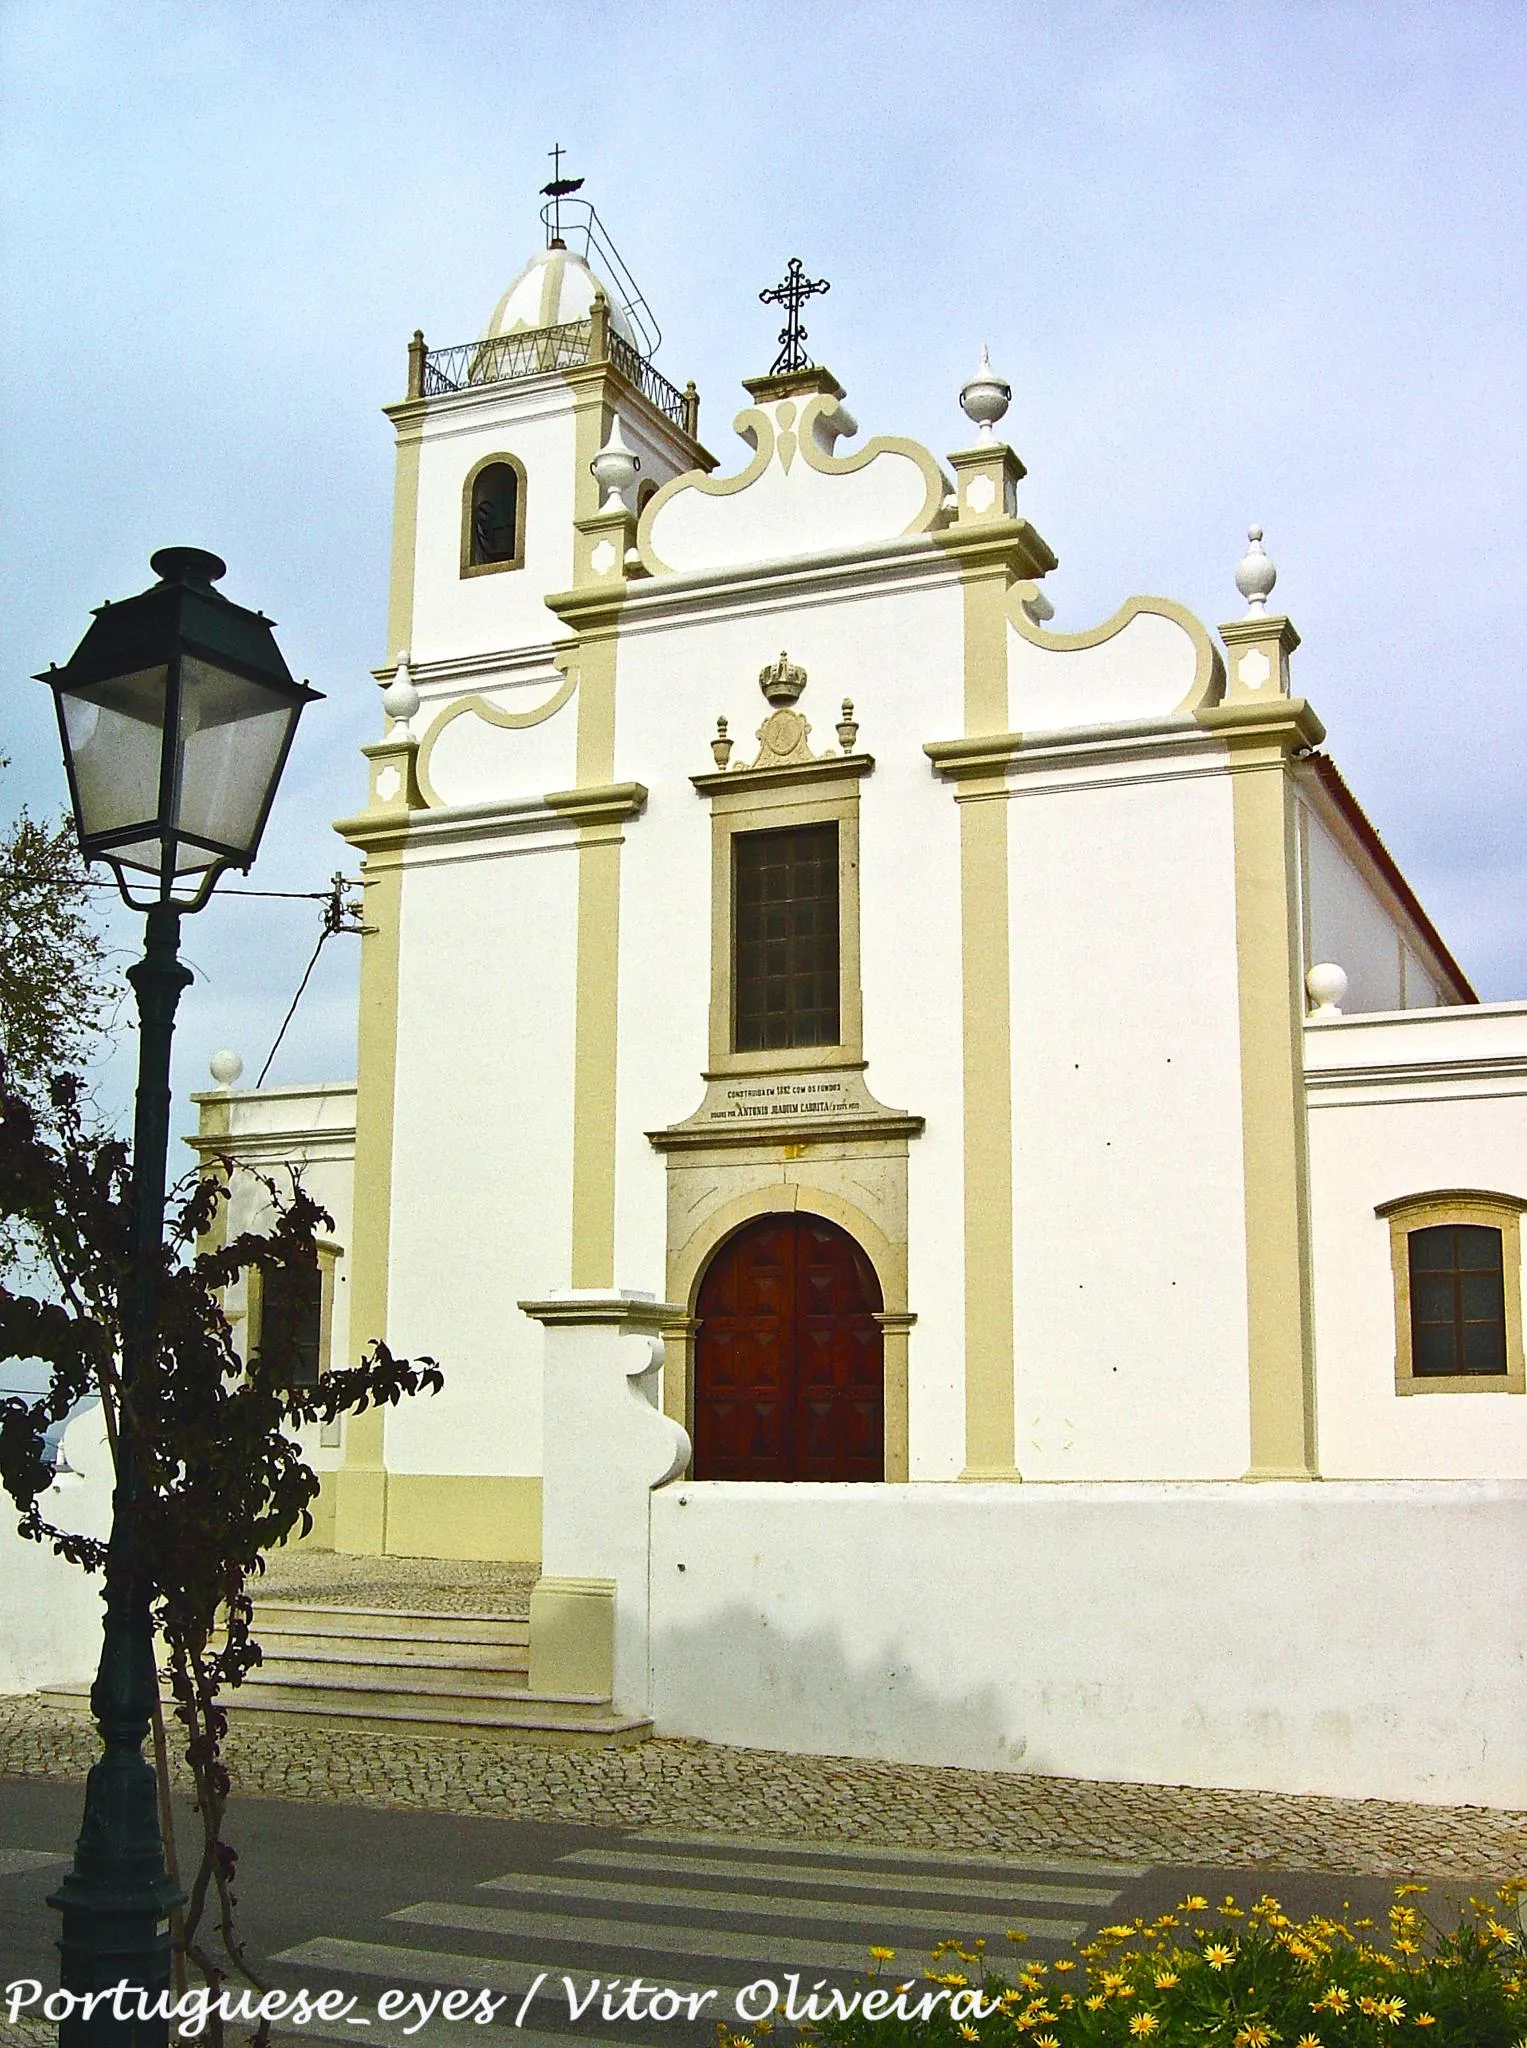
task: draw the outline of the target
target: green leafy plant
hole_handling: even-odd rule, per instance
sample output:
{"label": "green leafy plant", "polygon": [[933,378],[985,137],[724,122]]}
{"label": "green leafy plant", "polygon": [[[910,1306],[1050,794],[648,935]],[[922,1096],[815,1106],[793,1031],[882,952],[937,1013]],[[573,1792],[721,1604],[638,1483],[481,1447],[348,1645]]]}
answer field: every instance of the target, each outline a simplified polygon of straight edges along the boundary
{"label": "green leafy plant", "polygon": [[[1407,2048],[1519,2048],[1527,2034],[1527,1967],[1521,1934],[1512,1925],[1527,1882],[1501,1885],[1493,1901],[1473,1899],[1454,1931],[1438,1932],[1412,1903],[1427,1887],[1400,1885],[1383,1931],[1367,1919],[1291,1919],[1271,1895],[1242,1910],[1231,1897],[1212,1910],[1204,1897],[1191,1896],[1153,1921],[1108,1927],[1086,1946],[1053,1962],[1029,1961],[1005,1975],[987,1964],[983,1944],[940,1943],[928,1971],[902,1995],[910,2016],[865,2017],[863,1996],[850,2012],[822,2016],[813,2031],[832,2048],[1039,2048]],[[871,1949],[880,1983],[893,1949]]]}
{"label": "green leafy plant", "polygon": [[[178,1192],[155,1278],[155,1338],[128,1389],[118,1371],[123,1311],[132,1287],[130,1162],[125,1144],[84,1127],[78,1079],[54,1080],[45,1114],[0,1075],[0,1223],[12,1223],[24,1246],[0,1279],[0,1360],[44,1361],[50,1376],[44,1395],[0,1400],[0,1483],[19,1511],[19,1532],[91,1572],[104,1568],[107,1545],[53,1525],[44,1512],[53,1475],[45,1455],[46,1434],[92,1392],[101,1396],[112,1450],[129,1427],[145,1494],[136,1504],[137,1536],[203,1836],[177,1943],[216,1991],[231,1967],[255,1983],[234,1927],[236,1853],[222,1831],[232,1781],[225,1754],[228,1717],[224,1699],[260,1661],[250,1589],[268,1552],[298,1530],[307,1534],[319,1481],[303,1459],[296,1429],[442,1386],[434,1360],[402,1361],[376,1340],[361,1363],[297,1386],[295,1334],[274,1329],[253,1361],[241,1360],[223,1304],[227,1290],[254,1268],[270,1290],[314,1265],[318,1235],[334,1223],[298,1183],[289,1194],[265,1182],[275,1220],[271,1230],[212,1242],[233,1167],[192,1177]],[[225,1954],[220,1962],[200,1933],[209,1915]]]}

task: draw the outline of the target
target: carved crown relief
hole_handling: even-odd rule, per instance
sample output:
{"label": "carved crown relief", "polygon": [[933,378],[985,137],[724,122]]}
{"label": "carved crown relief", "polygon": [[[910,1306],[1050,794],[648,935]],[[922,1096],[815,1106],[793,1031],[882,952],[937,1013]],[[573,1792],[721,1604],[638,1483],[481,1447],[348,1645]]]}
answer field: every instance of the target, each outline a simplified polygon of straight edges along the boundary
{"label": "carved crown relief", "polygon": [[[759,672],[759,687],[772,709],[756,733],[761,749],[752,763],[731,763],[733,744],[725,716],[719,717],[711,748],[718,769],[737,773],[795,765],[833,758],[831,750],[817,755],[809,749],[810,723],[794,707],[807,685],[807,671],[782,651],[777,661],[768,664]],[[843,755],[853,753],[859,729],[853,714],[852,700],[845,699],[836,732]]]}

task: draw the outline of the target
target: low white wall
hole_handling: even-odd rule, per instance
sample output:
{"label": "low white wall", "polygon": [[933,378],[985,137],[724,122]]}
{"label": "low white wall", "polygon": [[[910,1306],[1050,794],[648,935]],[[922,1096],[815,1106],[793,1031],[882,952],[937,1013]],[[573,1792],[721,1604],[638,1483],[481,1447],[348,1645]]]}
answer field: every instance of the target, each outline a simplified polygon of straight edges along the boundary
{"label": "low white wall", "polygon": [[652,1706],[660,1732],[756,1747],[1092,1778],[1521,1807],[1527,1804],[1527,1601],[1527,1484],[1479,1482],[822,1486],[676,1482],[651,1496]]}
{"label": "low white wall", "polygon": [[[27,1692],[46,1686],[88,1683],[94,1676],[102,1647],[102,1576],[87,1574],[46,1547],[17,1536],[15,1512],[6,1498],[0,1524],[0,1695]],[[104,1538],[110,1529],[112,1469],[100,1405],[78,1415],[63,1434],[61,1462],[68,1465],[40,1504],[44,1518],[74,1533]]]}

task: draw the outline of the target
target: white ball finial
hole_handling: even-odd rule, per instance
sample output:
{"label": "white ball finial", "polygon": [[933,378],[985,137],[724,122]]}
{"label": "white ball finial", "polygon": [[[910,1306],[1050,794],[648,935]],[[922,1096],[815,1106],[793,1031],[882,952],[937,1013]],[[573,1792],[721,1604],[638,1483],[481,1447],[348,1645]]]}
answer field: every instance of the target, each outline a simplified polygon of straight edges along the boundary
{"label": "white ball finial", "polygon": [[590,464],[590,469],[604,494],[599,510],[604,511],[624,509],[627,505],[625,496],[641,467],[640,459],[624,443],[618,413],[613,418],[609,438]]}
{"label": "white ball finial", "polygon": [[994,373],[990,364],[987,346],[983,343],[977,373],[961,388],[960,407],[972,421],[978,425],[981,439],[987,441],[993,440],[993,425],[1005,415],[1011,402],[1011,385]]}
{"label": "white ball finial", "polygon": [[209,1064],[212,1077],[220,1088],[231,1088],[240,1078],[244,1070],[241,1056],[235,1050],[223,1049],[214,1053]]}
{"label": "white ball finial", "polygon": [[418,710],[421,700],[410,671],[408,649],[398,651],[394,676],[383,692],[383,706],[388,715],[406,730],[411,720]]}
{"label": "white ball finial", "polygon": [[1248,603],[1248,616],[1265,613],[1267,600],[1277,580],[1276,568],[1262,547],[1263,530],[1259,525],[1248,528],[1249,549],[1238,565],[1235,575],[1237,588]]}
{"label": "white ball finial", "polygon": [[1340,1005],[1349,985],[1349,979],[1345,971],[1336,963],[1324,962],[1312,966],[1306,976],[1306,988],[1314,1006],[1310,1014],[1315,1017],[1333,1017],[1342,1015]]}

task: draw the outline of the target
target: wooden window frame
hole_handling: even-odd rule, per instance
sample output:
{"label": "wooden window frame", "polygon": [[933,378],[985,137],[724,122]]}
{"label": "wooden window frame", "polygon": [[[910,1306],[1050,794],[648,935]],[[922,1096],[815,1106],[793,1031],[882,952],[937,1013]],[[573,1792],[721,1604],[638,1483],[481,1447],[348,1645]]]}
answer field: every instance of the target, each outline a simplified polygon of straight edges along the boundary
{"label": "wooden window frame", "polygon": [[[824,820],[813,824],[740,830],[731,835],[732,998],[730,1044],[732,1051],[766,1051],[787,1055],[841,1043],[841,908],[837,820]],[[800,929],[791,929],[784,940],[787,958],[785,1023],[798,1026],[813,1014],[809,1005],[804,1013],[797,1006],[802,973],[809,973],[822,998],[817,1015],[823,1027],[829,1020],[834,1026],[831,1037],[791,1038],[778,1045],[742,1045],[745,991],[763,992],[773,976],[744,977],[741,958],[747,945],[761,941],[744,930],[744,872],[746,851],[787,838],[795,840],[801,835],[831,835],[831,852],[808,864],[821,880],[821,893],[813,897],[773,898],[774,906],[811,904],[825,931],[810,938]],[[831,889],[831,966],[823,956],[811,967],[802,966],[802,955],[809,956],[823,940],[828,921],[823,915]],[[779,863],[765,863],[756,879],[779,872]],[[764,1011],[754,1020],[766,1030],[771,1012]],[[791,855],[791,876],[799,875],[796,850]]]}
{"label": "wooden window frame", "polygon": [[[1527,1208],[1527,1199],[1484,1190],[1450,1189],[1403,1197],[1378,1205],[1374,1213],[1389,1224],[1395,1315],[1395,1392],[1402,1396],[1440,1393],[1527,1394],[1527,1370],[1523,1367],[1521,1215]],[[1501,1238],[1506,1371],[1499,1374],[1416,1375],[1413,1366],[1409,1239],[1414,1231],[1449,1225],[1482,1226],[1498,1231]]]}
{"label": "wooden window frame", "polygon": [[[525,467],[517,457],[505,450],[483,456],[469,471],[463,485],[461,528],[460,573],[465,578],[516,570],[524,567],[527,482]],[[472,559],[472,523],[473,501],[476,482],[483,471],[497,465],[507,466],[515,472],[517,481],[514,551],[510,559],[476,564]]]}
{"label": "wooden window frame", "polygon": [[[785,767],[693,777],[695,788],[712,802],[712,944],[707,1077],[811,1072],[864,1065],[860,941],[860,860],[859,799],[861,778],[873,768],[872,756],[836,756]],[[733,1049],[735,952],[732,839],[737,835],[834,822],[838,827],[839,1042],[741,1052]]]}
{"label": "wooden window frame", "polygon": [[[319,1239],[315,1242],[320,1274],[320,1308],[318,1354],[318,1372],[320,1379],[332,1369],[333,1317],[338,1262],[343,1256],[343,1247],[331,1240]],[[253,1265],[246,1270],[245,1365],[252,1362],[258,1353],[263,1311],[263,1271]]]}

